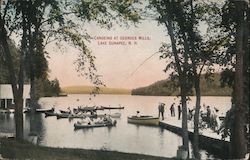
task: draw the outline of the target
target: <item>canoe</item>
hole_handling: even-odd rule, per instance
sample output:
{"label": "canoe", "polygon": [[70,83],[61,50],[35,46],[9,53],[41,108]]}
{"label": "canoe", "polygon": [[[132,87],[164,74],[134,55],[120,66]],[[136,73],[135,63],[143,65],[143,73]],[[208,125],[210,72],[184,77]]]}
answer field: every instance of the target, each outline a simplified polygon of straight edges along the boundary
{"label": "canoe", "polygon": [[121,117],[121,113],[114,113],[109,115],[111,116],[109,117],[114,118],[120,118]]}
{"label": "canoe", "polygon": [[129,116],[128,119],[128,123],[138,124],[145,125],[159,125],[159,117],[147,116]]}
{"label": "canoe", "polygon": [[57,116],[58,114],[59,113],[51,112],[45,112],[45,117],[53,116]]}
{"label": "canoe", "polygon": [[70,111],[60,110],[58,110],[62,113],[70,113]]}
{"label": "canoe", "polygon": [[91,112],[96,110],[95,107],[82,107],[84,108],[79,108],[80,111],[85,112]]}
{"label": "canoe", "polygon": [[86,114],[82,113],[83,114],[70,114],[69,113],[68,118],[72,119],[75,118],[82,118],[91,117],[91,115],[90,114]]}
{"label": "canoe", "polygon": [[69,115],[71,114],[67,113],[63,113],[55,115],[57,116],[57,119],[65,118],[69,118]]}
{"label": "canoe", "polygon": [[103,107],[103,109],[124,109],[126,107]]}
{"label": "canoe", "polygon": [[50,108],[52,109],[36,109],[36,112],[39,113],[52,112],[54,112],[54,108]]}
{"label": "canoe", "polygon": [[96,123],[92,124],[84,123],[75,123],[74,126],[75,129],[78,129],[91,128],[106,127],[111,127],[116,125],[116,120],[113,124],[111,123]]}
{"label": "canoe", "polygon": [[114,113],[112,114],[98,114],[89,116],[89,117],[96,118],[103,118],[107,116],[110,116],[112,118],[121,118],[121,113]]}

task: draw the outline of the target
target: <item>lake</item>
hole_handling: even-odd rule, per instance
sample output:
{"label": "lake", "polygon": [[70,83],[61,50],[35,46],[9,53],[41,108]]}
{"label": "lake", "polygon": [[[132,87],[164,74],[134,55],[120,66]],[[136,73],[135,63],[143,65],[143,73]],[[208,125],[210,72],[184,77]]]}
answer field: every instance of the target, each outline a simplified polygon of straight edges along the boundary
{"label": "lake", "polygon": [[[143,114],[158,115],[158,103],[163,102],[167,105],[165,116],[170,116],[170,110],[169,112],[170,105],[174,102],[179,104],[179,100],[175,97],[151,96],[112,95],[99,95],[95,96],[85,95],[69,95],[66,97],[61,97],[41,98],[39,102],[43,108],[50,108],[55,105],[55,110],[71,108],[82,105],[87,105],[91,106],[96,105],[111,106],[118,107],[118,105],[125,106],[125,110],[112,110],[98,111],[98,113],[113,113],[118,112],[122,114],[122,118],[116,119],[117,123],[116,127],[108,128],[97,128],[74,130],[74,123],[80,119],[75,119],[71,121],[68,119],[56,119],[56,117],[47,117],[46,119],[44,114],[36,114],[33,120],[34,126],[30,128],[30,116],[25,113],[24,120],[24,132],[26,138],[31,130],[39,135],[38,145],[57,147],[64,147],[90,149],[97,149],[119,151],[123,152],[144,154],[167,157],[175,157],[178,146],[182,144],[182,138],[179,136],[165,129],[161,129],[160,127],[140,126],[127,123],[127,116],[136,114],[136,110]],[[202,103],[218,108],[223,114],[229,109],[231,102],[231,97],[202,97]],[[0,126],[1,132],[14,132],[15,128],[14,123],[14,114],[0,114]],[[203,159],[208,158],[212,158],[216,156],[202,149],[201,153]],[[195,98],[191,96],[191,100],[188,104],[190,107],[195,105]]]}

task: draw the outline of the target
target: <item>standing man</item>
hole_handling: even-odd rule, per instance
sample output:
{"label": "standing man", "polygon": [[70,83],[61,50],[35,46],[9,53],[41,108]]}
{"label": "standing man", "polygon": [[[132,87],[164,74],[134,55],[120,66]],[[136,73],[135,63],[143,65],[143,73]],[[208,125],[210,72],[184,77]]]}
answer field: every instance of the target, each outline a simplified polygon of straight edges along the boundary
{"label": "standing man", "polygon": [[178,120],[180,120],[182,110],[180,105],[178,105]]}
{"label": "standing man", "polygon": [[174,107],[175,103],[173,103],[170,108],[171,116],[172,117],[176,116],[175,115],[175,111]]}
{"label": "standing man", "polygon": [[160,116],[162,116],[162,120],[164,120],[164,115],[165,107],[164,109],[165,104],[160,102],[158,106],[159,113],[158,117],[160,118]]}

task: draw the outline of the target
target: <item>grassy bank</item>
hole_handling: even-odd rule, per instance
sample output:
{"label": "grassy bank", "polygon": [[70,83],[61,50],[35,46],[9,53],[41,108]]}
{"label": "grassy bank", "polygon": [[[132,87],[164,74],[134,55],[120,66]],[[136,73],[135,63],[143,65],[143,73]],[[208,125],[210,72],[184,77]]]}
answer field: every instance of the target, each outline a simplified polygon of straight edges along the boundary
{"label": "grassy bank", "polygon": [[71,159],[78,160],[132,160],[165,160],[169,158],[167,158],[150,156],[146,155],[134,154],[125,153],[113,151],[95,150],[74,149],[64,148],[55,148],[38,146],[27,142],[17,142],[16,140],[12,139],[5,139],[1,138],[0,141],[0,153],[4,158],[11,159],[39,159],[54,160],[58,159],[63,160],[73,160]]}
{"label": "grassy bank", "polygon": [[[70,86],[66,87],[64,87],[63,86],[62,91],[69,94],[90,94],[95,88],[92,86]],[[100,87],[100,94],[131,94],[131,90],[127,89],[117,88],[112,88]]]}

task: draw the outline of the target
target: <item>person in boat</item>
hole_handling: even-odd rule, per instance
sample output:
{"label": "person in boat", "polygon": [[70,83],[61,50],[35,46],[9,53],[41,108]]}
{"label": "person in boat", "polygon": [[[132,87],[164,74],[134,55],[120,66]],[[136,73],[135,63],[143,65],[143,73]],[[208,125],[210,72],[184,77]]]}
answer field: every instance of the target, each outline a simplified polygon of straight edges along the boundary
{"label": "person in boat", "polygon": [[136,117],[140,117],[140,111],[136,111]]}
{"label": "person in boat", "polygon": [[68,109],[70,115],[72,113],[70,107],[66,108]]}
{"label": "person in boat", "polygon": [[159,116],[158,114],[159,119],[161,115],[162,116],[162,120],[164,120],[164,114],[165,108],[165,104],[160,102],[158,106]]}
{"label": "person in boat", "polygon": [[89,118],[91,117],[87,117],[86,120],[88,125],[90,125],[94,122]]}
{"label": "person in boat", "polygon": [[171,116],[171,117],[175,117],[175,111],[174,107],[175,103],[173,103],[170,108]]}
{"label": "person in boat", "polygon": [[112,124],[112,120],[110,116],[105,114],[103,121],[104,122],[110,124]]}

